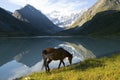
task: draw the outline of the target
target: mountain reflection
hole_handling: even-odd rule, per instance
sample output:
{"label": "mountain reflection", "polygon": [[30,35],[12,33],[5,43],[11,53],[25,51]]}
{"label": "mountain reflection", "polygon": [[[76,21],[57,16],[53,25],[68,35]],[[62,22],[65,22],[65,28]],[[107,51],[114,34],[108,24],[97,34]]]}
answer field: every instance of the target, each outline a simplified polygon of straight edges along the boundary
{"label": "mountain reflection", "polygon": [[[15,77],[23,76],[24,75],[34,71],[40,71],[40,70],[42,63],[42,59],[41,54],[44,49],[50,47],[59,48],[57,47],[62,47],[66,50],[70,52],[74,56],[73,59],[73,63],[76,63],[81,61],[85,59],[91,58],[104,56],[109,55],[113,54],[112,53],[120,51],[120,46],[119,48],[120,42],[120,40],[118,39],[105,39],[89,38],[85,38],[81,37],[77,38],[73,37],[68,38],[63,37],[65,38],[60,37],[58,38],[50,38],[44,37],[46,38],[0,38],[0,74],[1,74],[5,71],[7,71],[12,74],[16,76]],[[58,64],[58,61],[53,62],[49,65],[53,68],[55,68],[59,65],[55,65],[53,64]],[[7,75],[5,75],[4,78],[1,77],[0,79],[2,80],[3,79],[8,79],[11,75],[9,74]],[[16,71],[17,75],[12,73],[14,69],[18,70]],[[67,65],[69,64],[65,58],[65,61]],[[13,68],[8,67],[10,66],[13,66]],[[20,69],[17,69],[18,68]],[[22,72],[19,72],[20,71]]]}
{"label": "mountain reflection", "polygon": [[[6,63],[10,61],[15,59],[17,61],[26,65],[30,67],[34,65],[38,62],[42,60],[41,54],[44,49],[48,47],[62,47],[64,48],[71,53],[77,56],[80,55],[78,56],[82,58],[81,59],[87,58],[87,54],[88,55],[93,53],[89,50],[88,50],[80,44],[77,44],[73,42],[74,43],[65,41],[59,39],[49,38],[21,38],[23,39],[19,38],[7,38],[5,39],[1,39],[0,42],[3,44],[1,45],[0,46],[0,62],[1,60],[0,64],[1,66]],[[92,56],[94,56],[93,54]]]}

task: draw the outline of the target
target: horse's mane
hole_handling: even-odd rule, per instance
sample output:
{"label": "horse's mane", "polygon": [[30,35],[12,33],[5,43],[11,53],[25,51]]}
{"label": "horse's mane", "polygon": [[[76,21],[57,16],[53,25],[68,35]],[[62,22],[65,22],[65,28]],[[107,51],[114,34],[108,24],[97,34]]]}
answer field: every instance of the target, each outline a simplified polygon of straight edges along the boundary
{"label": "horse's mane", "polygon": [[66,50],[63,48],[61,47],[57,49],[62,50],[66,52],[67,54],[72,56],[72,54],[71,54]]}
{"label": "horse's mane", "polygon": [[71,56],[73,55],[68,52],[68,51],[61,47],[57,48],[46,48],[43,52],[43,54],[47,54],[58,51],[63,52],[64,51],[67,55]]}

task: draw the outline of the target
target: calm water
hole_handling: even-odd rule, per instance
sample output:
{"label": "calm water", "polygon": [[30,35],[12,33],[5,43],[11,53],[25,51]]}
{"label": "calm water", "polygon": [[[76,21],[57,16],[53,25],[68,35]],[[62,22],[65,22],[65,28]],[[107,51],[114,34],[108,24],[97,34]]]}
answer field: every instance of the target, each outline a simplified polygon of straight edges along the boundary
{"label": "calm water", "polygon": [[[112,53],[119,52],[120,50],[120,39],[106,39],[94,38],[76,37],[58,37],[54,38],[42,37],[39,37],[35,38],[0,38],[0,76],[0,80],[11,80],[16,78],[19,77],[23,76],[35,71],[41,71],[42,61],[42,59],[41,54],[44,49],[50,47],[59,48],[57,47],[62,47],[68,51],[72,54],[74,55],[73,62],[74,63],[75,63],[79,62],[88,58],[92,58],[96,57],[107,56],[111,55]],[[53,61],[50,65],[51,68],[57,68],[59,61]],[[68,66],[69,64],[66,58],[64,61]]]}

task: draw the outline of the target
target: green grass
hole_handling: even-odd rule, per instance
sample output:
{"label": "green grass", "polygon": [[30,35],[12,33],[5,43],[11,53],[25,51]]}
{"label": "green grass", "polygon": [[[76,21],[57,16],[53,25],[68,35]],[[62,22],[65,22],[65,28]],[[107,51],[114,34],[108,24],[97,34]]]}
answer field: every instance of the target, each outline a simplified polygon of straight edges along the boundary
{"label": "green grass", "polygon": [[77,64],[74,64],[70,66],[65,67],[58,69],[54,69],[50,71],[52,72],[48,74],[44,72],[35,72],[27,76],[21,78],[20,80],[120,80],[120,54],[116,54],[118,55],[114,55],[111,57],[105,57],[97,59],[89,59],[84,61]]}

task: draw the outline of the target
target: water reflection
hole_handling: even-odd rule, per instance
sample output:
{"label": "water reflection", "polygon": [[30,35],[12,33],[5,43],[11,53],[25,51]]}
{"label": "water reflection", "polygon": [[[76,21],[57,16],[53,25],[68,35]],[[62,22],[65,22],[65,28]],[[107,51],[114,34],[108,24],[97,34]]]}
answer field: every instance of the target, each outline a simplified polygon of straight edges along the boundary
{"label": "water reflection", "polygon": [[[89,58],[98,57],[106,55],[110,55],[110,53],[116,52],[120,50],[120,40],[118,39],[100,39],[86,38],[80,37],[82,38],[72,38],[74,37],[67,38],[63,37],[65,38],[59,37],[61,38],[49,38],[45,37],[43,38],[0,38],[0,75],[4,75],[1,77],[0,76],[0,80],[10,80],[15,78],[18,77],[25,75],[34,71],[40,71],[42,63],[42,60],[41,53],[45,48],[52,47],[59,48],[57,47],[62,47],[68,51],[72,54],[74,55],[73,62],[74,63],[76,63],[85,59]],[[52,61],[54,62],[50,63],[50,67],[55,68],[58,66],[58,62],[60,61]],[[65,62],[68,66],[68,60],[65,59]],[[4,73],[6,74],[3,74]]]}

